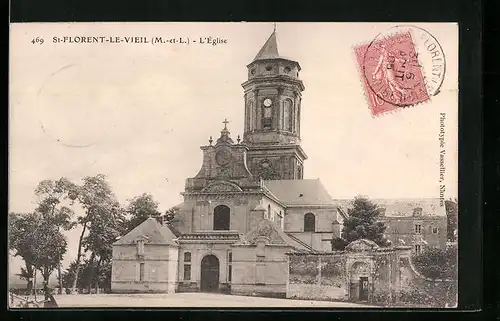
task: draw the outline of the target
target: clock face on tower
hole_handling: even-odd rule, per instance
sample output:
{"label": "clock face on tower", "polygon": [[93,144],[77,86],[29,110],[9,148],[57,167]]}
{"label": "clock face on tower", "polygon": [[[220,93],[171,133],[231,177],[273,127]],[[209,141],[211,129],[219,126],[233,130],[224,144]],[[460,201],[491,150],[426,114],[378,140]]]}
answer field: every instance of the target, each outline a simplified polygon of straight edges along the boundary
{"label": "clock face on tower", "polygon": [[218,152],[217,153],[215,157],[216,162],[218,165],[223,166],[229,164],[231,161],[231,153],[228,151],[226,150],[222,150]]}
{"label": "clock face on tower", "polygon": [[268,98],[264,100],[264,106],[269,107],[271,106],[272,102],[272,100]]}

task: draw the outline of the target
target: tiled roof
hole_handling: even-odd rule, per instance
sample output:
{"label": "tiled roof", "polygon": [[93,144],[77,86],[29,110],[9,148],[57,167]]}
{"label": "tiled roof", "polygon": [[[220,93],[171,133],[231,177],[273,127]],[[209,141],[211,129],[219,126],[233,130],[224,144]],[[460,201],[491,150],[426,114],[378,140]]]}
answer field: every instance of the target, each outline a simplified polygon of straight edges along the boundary
{"label": "tiled roof", "polygon": [[176,245],[174,240],[176,238],[173,232],[166,226],[161,224],[154,218],[148,218],[143,222],[113,244],[117,245],[122,244],[133,244],[140,238],[146,238],[146,244],[161,244]]}
{"label": "tiled roof", "polygon": [[[369,199],[381,208],[385,208],[385,217],[391,217],[412,216],[414,209],[418,207],[422,208],[422,216],[446,216],[445,206],[441,207],[438,198],[424,198],[420,199]],[[334,199],[333,202],[340,207],[347,213],[347,209],[352,207],[353,199]]]}
{"label": "tiled roof", "polygon": [[264,181],[264,186],[282,203],[286,205],[335,205],[331,197],[321,183],[319,179],[303,179],[301,180],[268,180]]}
{"label": "tiled roof", "polygon": [[278,51],[278,47],[277,43],[276,34],[274,31],[260,50],[256,56],[253,61],[268,59],[273,59],[280,58]]}

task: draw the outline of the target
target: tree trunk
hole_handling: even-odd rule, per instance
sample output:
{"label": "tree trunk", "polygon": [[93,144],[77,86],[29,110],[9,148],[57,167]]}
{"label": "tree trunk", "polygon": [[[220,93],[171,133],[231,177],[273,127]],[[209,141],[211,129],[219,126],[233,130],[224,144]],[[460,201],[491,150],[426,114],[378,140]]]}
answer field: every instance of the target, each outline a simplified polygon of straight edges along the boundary
{"label": "tree trunk", "polygon": [[30,277],[30,279],[28,279],[27,284],[27,293],[30,294],[32,293],[33,287],[33,281]]}
{"label": "tree trunk", "polygon": [[[58,273],[59,285],[58,294],[62,294],[62,285],[63,287],[62,277],[61,266],[62,256],[61,259],[58,264]],[[60,231],[60,227],[58,227],[58,231]]]}
{"label": "tree trunk", "polygon": [[90,268],[89,274],[87,280],[87,284],[88,294],[91,294],[92,284],[93,278],[94,280],[95,270],[94,266],[95,256],[95,252],[92,252],[91,257],[89,263],[89,270]]}
{"label": "tree trunk", "polygon": [[34,283],[33,287],[34,291],[34,298],[36,302],[36,296],[37,292],[36,283],[37,270],[35,268],[34,270]]}
{"label": "tree trunk", "polygon": [[63,284],[62,279],[61,266],[61,262],[59,262],[58,267],[58,271],[59,285],[58,294],[62,294],[63,293],[62,290]]}
{"label": "tree trunk", "polygon": [[78,276],[79,276],[80,265],[82,246],[83,239],[87,226],[87,222],[85,222],[83,226],[82,232],[79,238],[78,249],[76,261],[76,266],[74,278],[71,290],[71,294],[75,294],[75,290],[77,285]]}
{"label": "tree trunk", "polygon": [[44,273],[42,273],[43,279],[43,283],[44,299],[45,301],[49,299],[49,288],[48,286],[50,274],[48,273],[46,269],[44,269]]}
{"label": "tree trunk", "polygon": [[99,284],[100,270],[100,266],[102,262],[102,257],[99,257],[98,263],[97,263],[95,271],[95,286],[96,294],[99,294]]}
{"label": "tree trunk", "polygon": [[28,263],[25,264],[28,278],[27,281],[27,293],[30,294],[32,293],[33,287],[33,274],[34,269],[32,265]]}

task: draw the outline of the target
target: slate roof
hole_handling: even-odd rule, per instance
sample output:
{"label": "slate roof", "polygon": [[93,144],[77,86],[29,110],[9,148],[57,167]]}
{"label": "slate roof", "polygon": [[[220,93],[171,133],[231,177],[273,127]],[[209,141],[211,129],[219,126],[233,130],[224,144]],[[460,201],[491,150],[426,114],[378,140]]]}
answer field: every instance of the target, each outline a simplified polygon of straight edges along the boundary
{"label": "slate roof", "polygon": [[[418,199],[369,199],[381,208],[386,208],[385,215],[387,217],[413,216],[413,210],[418,207],[422,208],[422,216],[446,216],[445,206],[441,207],[439,202],[439,198],[426,198]],[[347,209],[352,207],[353,199],[336,199],[332,201],[347,213]]]}
{"label": "slate roof", "polygon": [[279,228],[276,223],[272,221],[267,219],[262,219],[258,224],[257,228],[251,231],[246,234],[241,236],[239,241],[234,244],[237,245],[255,245],[256,241],[259,236],[265,236],[269,238],[269,244],[276,245],[288,245],[292,247],[297,250],[307,251],[307,248],[295,241]]}
{"label": "slate roof", "polygon": [[331,197],[322,184],[319,179],[303,179],[301,180],[268,180],[264,181],[264,186],[282,203],[289,206],[312,205],[335,205]]}
{"label": "slate roof", "polygon": [[176,245],[175,241],[176,237],[172,231],[166,226],[161,224],[154,218],[148,218],[143,222],[135,228],[115,242],[114,245],[129,244],[134,244],[139,238],[144,237],[146,240],[146,244],[156,244],[160,245],[164,244],[169,245]]}
{"label": "slate roof", "polygon": [[253,60],[253,62],[259,60],[272,59],[281,58],[278,52],[278,48],[276,36],[276,32],[274,31],[270,36]]}

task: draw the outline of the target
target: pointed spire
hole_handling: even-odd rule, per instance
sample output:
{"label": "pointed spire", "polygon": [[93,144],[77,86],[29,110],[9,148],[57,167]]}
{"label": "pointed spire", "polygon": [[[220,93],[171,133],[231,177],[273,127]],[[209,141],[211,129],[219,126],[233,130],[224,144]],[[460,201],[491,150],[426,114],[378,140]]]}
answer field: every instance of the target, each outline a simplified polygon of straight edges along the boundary
{"label": "pointed spire", "polygon": [[274,29],[272,33],[266,42],[255,57],[253,61],[261,60],[266,59],[271,59],[280,58],[278,51],[278,48],[276,34],[276,25],[274,25]]}

